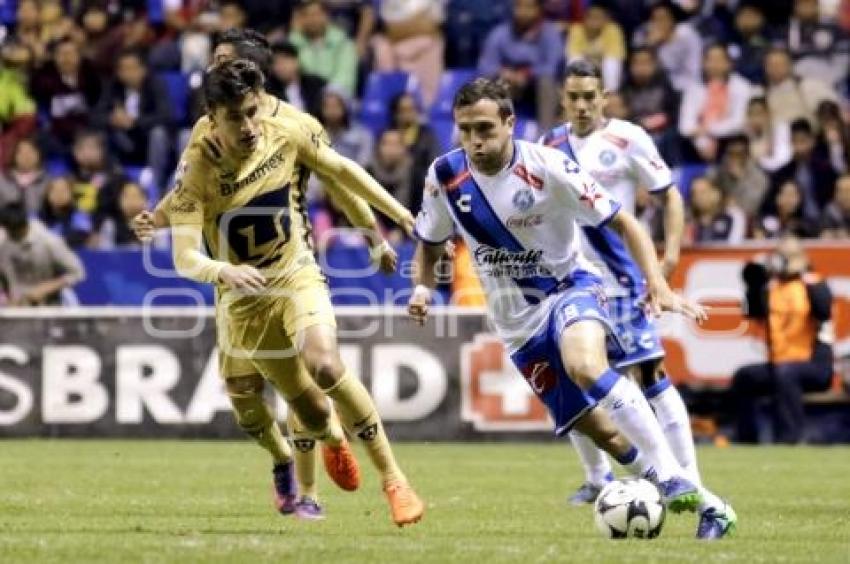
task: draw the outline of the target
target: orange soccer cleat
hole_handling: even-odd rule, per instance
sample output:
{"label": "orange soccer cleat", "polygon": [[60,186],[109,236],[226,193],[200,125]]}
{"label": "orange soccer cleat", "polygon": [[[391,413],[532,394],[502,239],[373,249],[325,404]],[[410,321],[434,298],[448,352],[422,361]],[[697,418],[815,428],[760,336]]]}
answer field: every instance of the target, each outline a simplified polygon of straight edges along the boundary
{"label": "orange soccer cleat", "polygon": [[344,440],[338,447],[331,447],[327,445],[323,445],[322,451],[324,464],[327,472],[331,479],[337,486],[346,491],[353,491],[358,489],[361,479],[359,466],[349,442]]}
{"label": "orange soccer cleat", "polygon": [[397,526],[401,527],[408,524],[416,523],[421,520],[425,510],[424,504],[410,485],[405,482],[394,482],[384,486],[384,491],[390,505],[393,520]]}

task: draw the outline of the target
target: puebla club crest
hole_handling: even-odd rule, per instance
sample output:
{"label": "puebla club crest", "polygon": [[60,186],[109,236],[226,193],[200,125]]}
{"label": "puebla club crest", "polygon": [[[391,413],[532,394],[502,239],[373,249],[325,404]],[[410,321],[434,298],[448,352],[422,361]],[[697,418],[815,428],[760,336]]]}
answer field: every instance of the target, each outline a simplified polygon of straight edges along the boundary
{"label": "puebla club crest", "polygon": [[610,150],[605,150],[600,153],[599,158],[600,163],[604,166],[609,167],[614,164],[616,160],[616,156],[614,152]]}
{"label": "puebla club crest", "polygon": [[512,203],[518,210],[523,212],[529,210],[533,205],[535,200],[532,192],[528,189],[524,189],[516,192],[513,197]]}

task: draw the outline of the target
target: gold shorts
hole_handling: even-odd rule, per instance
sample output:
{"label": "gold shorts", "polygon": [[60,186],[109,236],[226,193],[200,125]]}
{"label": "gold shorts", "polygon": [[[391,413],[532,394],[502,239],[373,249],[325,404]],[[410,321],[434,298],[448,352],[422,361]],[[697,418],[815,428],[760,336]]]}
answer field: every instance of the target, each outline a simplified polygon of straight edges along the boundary
{"label": "gold shorts", "polygon": [[229,298],[226,294],[217,306],[217,325],[220,373],[225,378],[259,374],[271,381],[287,400],[294,399],[313,383],[298,357],[295,339],[298,334],[315,325],[326,325],[337,327],[327,283],[318,266],[311,265],[298,270],[288,283],[269,288],[266,296],[247,298]]}

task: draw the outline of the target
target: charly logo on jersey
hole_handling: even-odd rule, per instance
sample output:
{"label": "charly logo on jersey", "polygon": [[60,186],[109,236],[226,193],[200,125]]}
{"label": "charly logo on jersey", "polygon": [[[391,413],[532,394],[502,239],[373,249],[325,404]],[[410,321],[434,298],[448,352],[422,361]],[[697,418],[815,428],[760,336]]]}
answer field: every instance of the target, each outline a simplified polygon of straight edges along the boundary
{"label": "charly logo on jersey", "polygon": [[514,207],[523,212],[529,210],[534,205],[535,199],[531,189],[521,189],[514,194],[512,201]]}
{"label": "charly logo on jersey", "polygon": [[614,152],[606,149],[601,152],[599,156],[599,160],[602,165],[606,167],[610,167],[615,163],[617,158]]}

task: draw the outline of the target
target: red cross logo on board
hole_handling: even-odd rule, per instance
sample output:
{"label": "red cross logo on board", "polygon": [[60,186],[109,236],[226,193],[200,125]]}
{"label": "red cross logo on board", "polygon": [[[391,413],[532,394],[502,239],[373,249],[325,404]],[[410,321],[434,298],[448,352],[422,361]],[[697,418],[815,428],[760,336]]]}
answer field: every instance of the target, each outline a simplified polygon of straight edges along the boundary
{"label": "red cross logo on board", "polygon": [[588,207],[592,209],[595,208],[595,201],[599,199],[603,198],[602,194],[596,192],[596,184],[590,184],[582,183],[583,192],[579,199],[583,202],[587,203]]}

